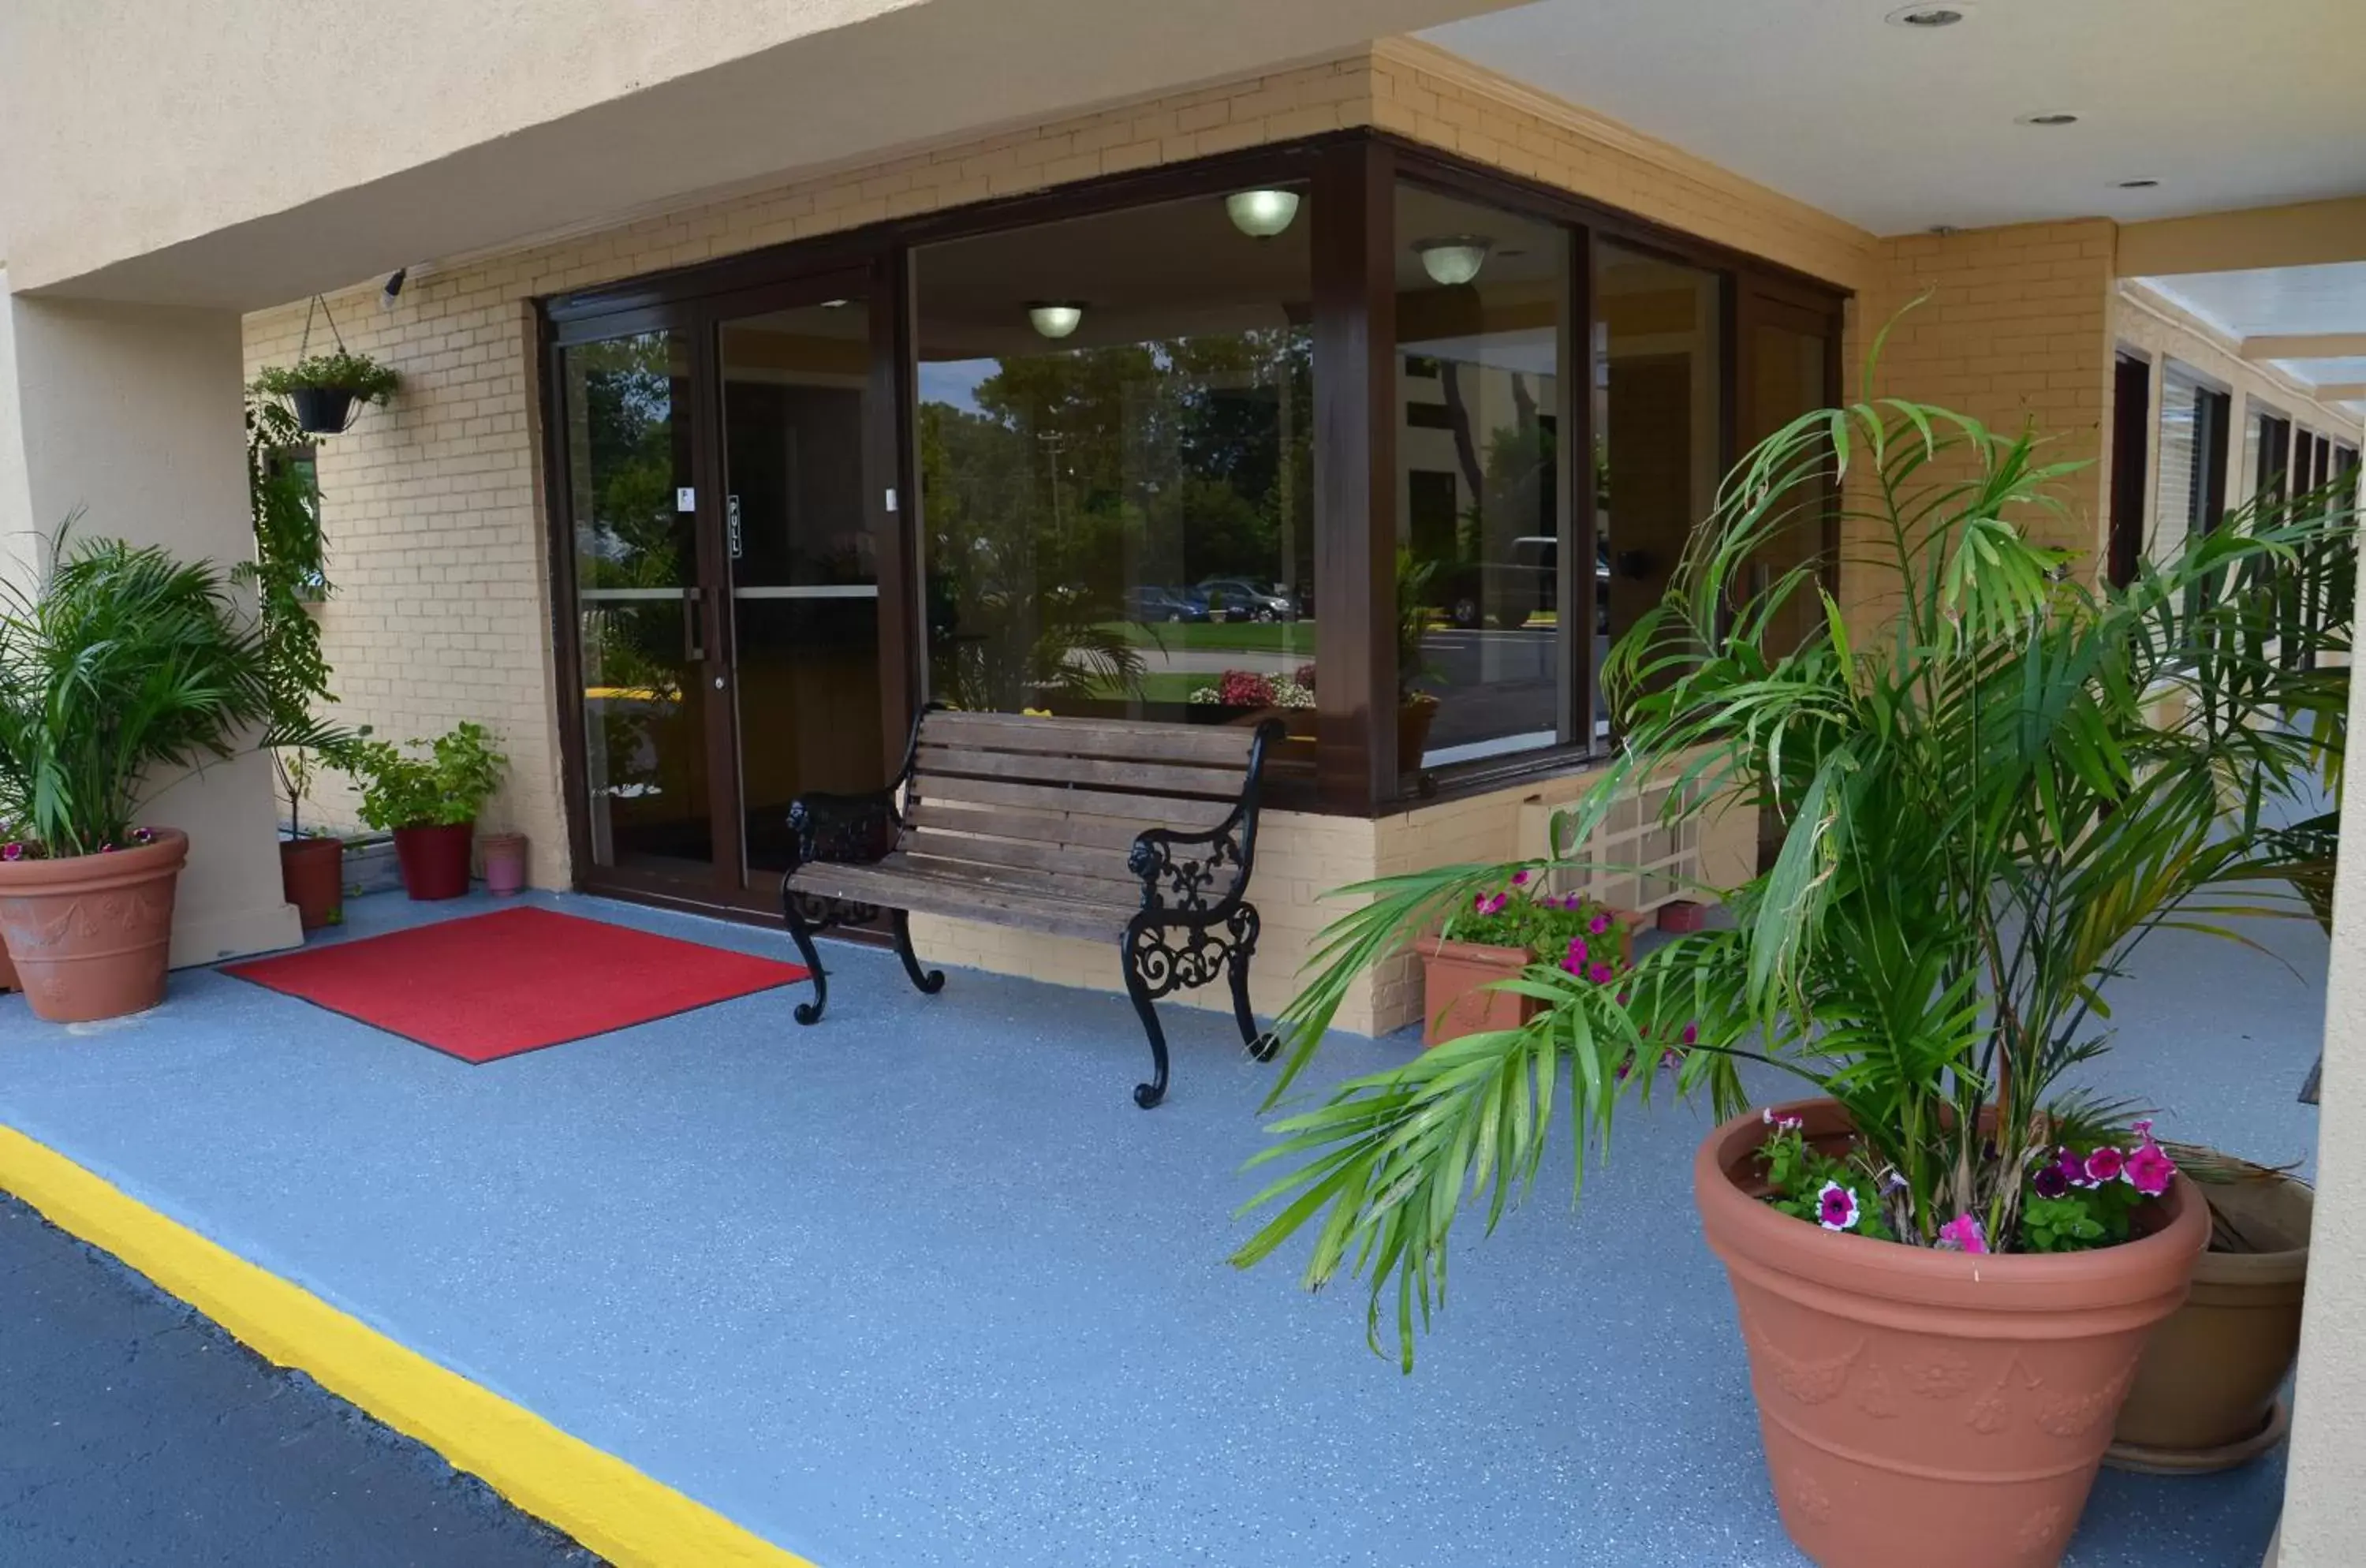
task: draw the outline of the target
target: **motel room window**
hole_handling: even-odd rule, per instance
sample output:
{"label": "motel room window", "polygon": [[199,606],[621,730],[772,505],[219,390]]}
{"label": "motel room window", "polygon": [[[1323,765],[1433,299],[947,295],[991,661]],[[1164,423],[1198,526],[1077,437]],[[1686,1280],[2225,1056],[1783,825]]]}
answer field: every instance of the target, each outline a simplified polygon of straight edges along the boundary
{"label": "motel room window", "polygon": [[921,506],[928,695],[961,708],[1195,722],[1244,722],[1284,709],[1302,754],[1276,766],[1312,765],[1313,423],[1310,203],[1302,187],[1282,187],[1237,216],[1226,192],[937,243],[915,249],[916,447]]}
{"label": "motel room window", "polygon": [[1563,325],[1571,290],[1567,231],[1408,182],[1395,186],[1393,264],[1397,350],[1396,495],[1400,681],[1408,694],[1399,716],[1399,765],[1407,772],[1481,761],[1578,739],[1568,643],[1575,618],[1563,613],[1570,571],[1571,519],[1560,475]]}
{"label": "motel room window", "polygon": [[2255,411],[2247,427],[2246,463],[2254,497],[2280,497],[2287,492],[2293,442],[2293,428],[2291,421],[2268,410]]}
{"label": "motel room window", "polygon": [[2176,558],[2190,536],[2209,532],[2224,517],[2230,396],[2203,380],[2185,366],[2170,360],[2163,368],[2158,454],[2157,503],[2146,557],[2158,565]]}

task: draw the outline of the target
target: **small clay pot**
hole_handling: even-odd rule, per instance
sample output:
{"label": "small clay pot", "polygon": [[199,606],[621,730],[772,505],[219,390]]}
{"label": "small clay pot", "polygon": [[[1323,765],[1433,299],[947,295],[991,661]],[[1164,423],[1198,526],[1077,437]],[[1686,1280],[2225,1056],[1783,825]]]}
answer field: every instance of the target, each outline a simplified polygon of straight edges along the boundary
{"label": "small clay pot", "polygon": [[279,849],[284,897],[299,909],[300,929],[310,931],[342,923],[344,843],[337,838],[299,838],[281,840]]}
{"label": "small clay pot", "polygon": [[527,840],[524,835],[516,833],[498,833],[485,835],[477,842],[487,892],[497,897],[519,894],[525,887]]}
{"label": "small clay pot", "polygon": [[35,1016],[55,1022],[80,1022],[116,1017],[153,1008],[163,999],[177,876],[186,858],[188,840],[178,829],[156,829],[151,842],[97,854],[0,863],[0,936]]}
{"label": "small clay pot", "polygon": [[[2054,1568],[2071,1537],[2151,1331],[2180,1306],[2210,1232],[2206,1205],[2186,1177],[2137,1215],[2142,1235],[2121,1246],[2061,1255],[1950,1253],[1831,1232],[1766,1206],[1759,1152],[1767,1128],[1754,1111],[1721,1125],[1699,1146],[1694,1186],[1708,1244],[1727,1267],[1745,1340],[1770,1476],[1786,1533],[1821,1568]],[[1837,1150],[1852,1132],[1843,1111],[1820,1099],[1774,1108],[1804,1118],[1809,1141]]]}
{"label": "small clay pot", "polygon": [[2143,1358],[2105,1462],[2118,1468],[2158,1473],[2203,1472],[2234,1468],[2275,1447],[2289,1428],[2281,1390],[2297,1355],[2313,1216],[2313,1193],[2307,1185],[2289,1177],[2227,1183],[2196,1183],[2218,1225],[2241,1237],[2252,1250],[2208,1250],[2201,1258],[2187,1303],[2158,1329]]}
{"label": "small clay pot", "polygon": [[433,901],[460,897],[468,891],[470,857],[474,823],[401,826],[392,831],[406,892],[413,901]]}

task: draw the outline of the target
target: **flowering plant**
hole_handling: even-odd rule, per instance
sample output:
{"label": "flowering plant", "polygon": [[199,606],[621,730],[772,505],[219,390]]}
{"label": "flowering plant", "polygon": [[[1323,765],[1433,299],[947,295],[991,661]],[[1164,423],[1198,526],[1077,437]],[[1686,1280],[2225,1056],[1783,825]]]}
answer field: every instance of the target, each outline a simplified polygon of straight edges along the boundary
{"label": "flowering plant", "polygon": [[[2164,924],[2225,937],[2228,914],[2306,915],[2286,882],[2303,856],[2273,825],[2315,789],[2318,761],[2344,718],[2357,550],[2354,510],[2327,492],[2259,499],[2115,586],[2033,534],[2067,511],[2050,486],[2076,465],[2045,461],[2034,434],[2006,436],[1944,409],[1886,398],[1806,416],[1768,438],[1729,478],[1657,604],[1622,635],[1603,671],[1622,749],[1556,830],[1555,843],[1588,843],[1622,800],[1662,794],[1663,826],[1739,808],[1760,818],[1776,842],[1765,870],[1721,894],[1732,922],[1662,943],[1613,987],[1564,980],[1539,965],[1508,985],[1542,1004],[1520,1028],[1462,1037],[1285,1116],[1261,1159],[1295,1162],[1253,1201],[1278,1210],[1234,1258],[1254,1265],[1303,1226],[1315,1234],[1306,1282],[1369,1271],[1369,1334],[1392,1296],[1402,1361],[1439,1300],[1451,1222],[1466,1201],[1500,1211],[1533,1183],[1561,1107],[1575,1123],[1579,1181],[1625,1096],[1647,1100],[1662,1075],[1616,1070],[1693,1021],[1673,1085],[1730,1116],[1744,1107],[1740,1063],[1797,1078],[1844,1111],[1853,1141],[1822,1156],[1789,1146],[1779,1200],[1807,1219],[1918,1247],[2044,1251],[2112,1244],[2175,1171],[2145,1133],[2129,1146],[2114,1110],[2067,1091],[2067,1073],[2108,1047],[2106,987],[2146,934]],[[1461,864],[1358,885],[1281,1023],[1292,1050],[1273,1100],[1287,1095],[1353,984],[1507,869]],[[1837,496],[1853,597],[1888,618],[1853,626],[1826,588],[1818,549]],[[1767,559],[1800,561],[1770,583],[1756,581]]]}
{"label": "flowering plant", "polygon": [[1571,972],[1602,982],[1624,968],[1625,926],[1608,907],[1579,894],[1557,896],[1542,892],[1542,878],[1531,870],[1520,869],[1497,886],[1474,893],[1469,904],[1445,920],[1440,935],[1451,940],[1527,950],[1534,958],[1577,965]]}
{"label": "flowering plant", "polygon": [[1214,686],[1194,688],[1189,696],[1193,703],[1241,707],[1313,708],[1316,699],[1310,685],[1283,677],[1268,676],[1247,671],[1226,670]]}

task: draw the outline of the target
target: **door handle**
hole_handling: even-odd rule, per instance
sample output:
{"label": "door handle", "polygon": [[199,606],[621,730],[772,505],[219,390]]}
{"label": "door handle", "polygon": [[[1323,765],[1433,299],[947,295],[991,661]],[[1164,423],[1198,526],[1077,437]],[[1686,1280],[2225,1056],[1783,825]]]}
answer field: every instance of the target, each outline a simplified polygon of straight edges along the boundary
{"label": "door handle", "polygon": [[683,605],[684,629],[683,658],[686,666],[703,662],[705,657],[703,647],[702,624],[704,595],[699,589],[684,589]]}

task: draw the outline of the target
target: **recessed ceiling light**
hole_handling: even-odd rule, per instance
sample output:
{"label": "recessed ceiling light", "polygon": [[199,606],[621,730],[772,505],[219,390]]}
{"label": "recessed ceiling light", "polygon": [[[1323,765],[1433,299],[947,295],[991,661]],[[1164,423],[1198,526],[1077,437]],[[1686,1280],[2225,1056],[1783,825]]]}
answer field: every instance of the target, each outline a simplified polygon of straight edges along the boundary
{"label": "recessed ceiling light", "polygon": [[1967,18],[1967,8],[1962,5],[1942,5],[1923,4],[1902,6],[1887,14],[1885,20],[1892,25],[1908,28],[1932,29],[1953,26]]}
{"label": "recessed ceiling light", "polygon": [[2021,116],[2016,118],[2016,123],[2037,127],[2061,127],[2077,123],[2080,117],[2076,113],[2058,111],[2051,111]]}
{"label": "recessed ceiling light", "polygon": [[2118,181],[2117,186],[2120,189],[2135,190],[2155,188],[2162,183],[2159,179],[2151,177],[2142,177]]}

